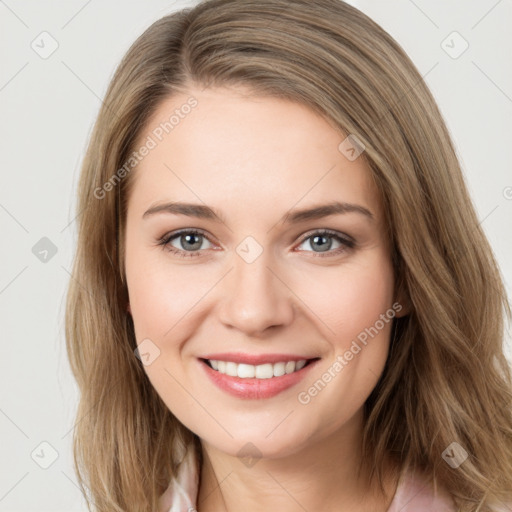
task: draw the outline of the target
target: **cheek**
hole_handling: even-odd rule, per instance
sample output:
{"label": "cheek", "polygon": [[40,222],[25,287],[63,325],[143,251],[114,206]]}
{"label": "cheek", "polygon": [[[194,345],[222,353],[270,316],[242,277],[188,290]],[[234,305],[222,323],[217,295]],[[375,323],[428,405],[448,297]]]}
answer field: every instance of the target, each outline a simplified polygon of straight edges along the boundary
{"label": "cheek", "polygon": [[321,322],[325,336],[338,351],[346,349],[354,338],[376,323],[379,319],[381,314],[385,314],[391,307],[393,302],[394,281],[391,263],[387,259],[384,254],[377,252],[355,264],[340,265],[330,269],[320,268],[308,273],[305,280],[303,273],[297,282],[295,289],[311,311]]}
{"label": "cheek", "polygon": [[[324,365],[304,385],[298,401],[310,412],[314,410],[318,422],[326,428],[336,429],[359,410],[377,383],[386,361],[392,324],[395,313],[393,309],[393,274],[391,264],[384,255],[376,253],[357,265],[340,266],[335,273],[331,273],[328,280],[319,273],[314,281],[317,286],[309,288],[308,305],[321,319],[324,326],[325,338],[329,345],[325,348],[330,354]],[[336,403],[340,407],[332,407]]]}
{"label": "cheek", "polygon": [[177,382],[182,382],[184,378],[180,360],[180,350],[190,333],[189,321],[193,316],[193,307],[206,292],[197,282],[192,272],[184,271],[186,266],[181,267],[168,265],[158,251],[162,250],[156,247],[152,254],[127,247],[126,262],[126,273],[130,304],[136,340],[150,355],[150,362],[144,366],[144,370],[155,389],[170,409],[181,417],[189,410],[194,410],[194,404],[189,395]]}
{"label": "cheek", "polygon": [[166,265],[164,256],[158,253],[162,249],[154,247],[154,254],[149,257],[137,251],[127,252],[126,265],[126,270],[130,304],[137,340],[147,337],[153,338],[161,342],[181,319],[187,315],[193,307],[207,291],[210,285],[191,270],[193,266],[186,266]]}

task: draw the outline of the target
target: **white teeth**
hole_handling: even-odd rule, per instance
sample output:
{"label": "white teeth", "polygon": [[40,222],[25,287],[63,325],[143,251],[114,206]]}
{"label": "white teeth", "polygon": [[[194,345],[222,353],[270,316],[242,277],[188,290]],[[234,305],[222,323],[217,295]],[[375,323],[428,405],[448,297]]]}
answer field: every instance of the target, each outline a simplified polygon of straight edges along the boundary
{"label": "white teeth", "polygon": [[239,364],[231,362],[216,360],[208,360],[213,369],[230,376],[242,378],[249,378],[268,379],[274,377],[278,377],[283,375],[292,373],[301,369],[306,365],[307,360],[280,362],[273,364],[268,363],[259,365]]}
{"label": "white teeth", "polygon": [[272,378],[273,376],[273,365],[271,364],[263,364],[255,367],[255,378],[264,379]]}
{"label": "white teeth", "polygon": [[233,362],[226,362],[225,371],[226,374],[230,376],[236,377],[237,375],[237,364]]}
{"label": "white teeth", "polygon": [[301,369],[305,366],[306,362],[306,360],[301,360],[296,363],[296,370],[300,370]]}
{"label": "white teeth", "polygon": [[273,371],[274,376],[281,376],[285,374],[285,364],[287,363],[281,362],[274,364]]}
{"label": "white teeth", "polygon": [[243,364],[238,364],[237,372],[237,376],[241,378],[254,378],[255,374],[255,368],[253,365]]}
{"label": "white teeth", "polygon": [[285,370],[286,374],[289,374],[295,371],[296,364],[294,361],[290,361],[285,364]]}

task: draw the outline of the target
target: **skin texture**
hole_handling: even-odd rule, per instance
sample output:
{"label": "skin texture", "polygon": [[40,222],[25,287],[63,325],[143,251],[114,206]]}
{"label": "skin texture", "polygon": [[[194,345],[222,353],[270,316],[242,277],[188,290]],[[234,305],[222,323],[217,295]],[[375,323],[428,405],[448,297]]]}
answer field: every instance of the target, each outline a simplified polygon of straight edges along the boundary
{"label": "skin texture", "polygon": [[[188,94],[175,95],[162,103],[138,139],[142,144],[156,127],[192,96],[199,102],[134,169],[136,181],[128,204],[126,239],[126,274],[137,343],[149,338],[161,354],[145,369],[152,384],[174,415],[202,440],[204,459],[198,504],[198,511],[271,510],[386,511],[397,485],[395,476],[385,483],[387,495],[366,488],[354,473],[359,460],[363,404],[381,376],[388,352],[391,324],[389,321],[307,405],[297,399],[350,348],[352,341],[395,303],[393,273],[380,202],[363,157],[351,161],[337,149],[346,136],[305,106],[281,99],[257,96],[242,88],[190,89]],[[313,372],[295,386],[271,398],[246,400],[234,397],[214,386],[205,374],[198,358],[212,352],[238,352],[253,354],[283,353],[322,358]],[[286,226],[278,221],[289,211],[333,202],[344,201],[364,206],[373,213],[373,220],[357,213],[346,213]],[[221,213],[225,223],[165,213],[143,217],[145,210],[170,200],[209,205]],[[203,229],[207,238],[192,239],[188,246],[178,235],[170,244],[175,248],[200,255],[182,258],[157,244],[163,236],[183,228]],[[306,235],[325,228],[353,238],[357,245],[336,254],[343,245],[331,237],[331,252],[324,252]],[[250,264],[235,249],[249,235],[264,251]],[[236,454],[250,441],[263,456],[250,468]],[[197,241],[201,250],[189,248]]]}

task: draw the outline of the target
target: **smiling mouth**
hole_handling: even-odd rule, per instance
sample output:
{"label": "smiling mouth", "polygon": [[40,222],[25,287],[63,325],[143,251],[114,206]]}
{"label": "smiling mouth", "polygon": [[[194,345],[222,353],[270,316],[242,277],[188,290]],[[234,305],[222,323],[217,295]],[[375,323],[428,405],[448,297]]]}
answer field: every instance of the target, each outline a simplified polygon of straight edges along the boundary
{"label": "smiling mouth", "polygon": [[211,368],[219,373],[229,376],[244,379],[271,379],[298,372],[298,371],[321,358],[314,358],[312,359],[304,359],[296,361],[284,361],[273,363],[267,363],[258,365],[254,365],[229,361],[200,359]]}

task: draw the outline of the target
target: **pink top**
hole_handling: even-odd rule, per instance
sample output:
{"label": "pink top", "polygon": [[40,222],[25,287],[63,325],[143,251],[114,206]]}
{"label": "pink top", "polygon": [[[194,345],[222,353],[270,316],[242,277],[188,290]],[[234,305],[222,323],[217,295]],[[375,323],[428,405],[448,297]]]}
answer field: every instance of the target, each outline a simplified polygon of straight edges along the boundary
{"label": "pink top", "polygon": [[454,503],[445,490],[438,490],[437,494],[434,493],[433,488],[426,478],[418,472],[412,472],[401,475],[394,497],[390,506],[387,512],[456,512],[456,508]]}
{"label": "pink top", "polygon": [[[425,477],[418,472],[403,473],[400,479],[392,502],[387,512],[457,512],[453,501],[445,491],[440,490],[435,494],[431,485]],[[197,499],[199,480],[199,472],[195,455],[195,450],[192,445],[187,451],[183,461],[178,470],[177,478],[173,479],[169,486],[160,499],[159,512],[196,512]]]}

